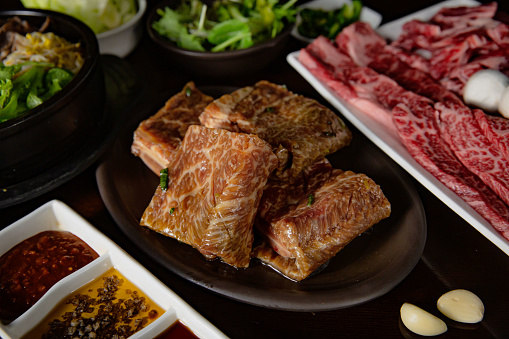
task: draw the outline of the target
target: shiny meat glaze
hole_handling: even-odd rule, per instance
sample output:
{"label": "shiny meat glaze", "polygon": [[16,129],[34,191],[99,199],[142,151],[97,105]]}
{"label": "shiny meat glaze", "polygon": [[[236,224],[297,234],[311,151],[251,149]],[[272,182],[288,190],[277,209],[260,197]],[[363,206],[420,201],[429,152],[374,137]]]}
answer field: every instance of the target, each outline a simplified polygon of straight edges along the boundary
{"label": "shiny meat glaze", "polygon": [[170,98],[160,110],[156,114],[140,123],[134,134],[131,150],[133,154],[141,158],[148,167],[155,173],[159,175],[161,169],[166,168],[173,159],[177,149],[180,145],[189,125],[200,125],[198,117],[209,103],[212,102],[213,98],[200,92],[193,82],[189,82],[184,87],[181,92]]}
{"label": "shiny meat glaze", "polygon": [[207,258],[219,257],[225,262],[236,267],[248,267],[254,235],[252,228],[255,216],[267,178],[277,165],[277,160],[267,143],[254,135],[230,132],[219,129],[211,129],[193,124],[188,130],[171,166],[168,170],[168,187],[165,191],[159,186],[143,215],[140,224],[195,247]]}
{"label": "shiny meat glaze", "polygon": [[[333,168],[326,158],[305,168],[297,177],[290,180],[271,177],[266,184],[258,210],[257,218],[260,220],[260,225],[265,225],[270,222],[281,217],[288,212],[289,209],[300,201],[305,196],[312,193],[322,185],[330,176]],[[264,232],[264,226],[258,228]]]}
{"label": "shiny meat glaze", "polygon": [[[391,210],[391,206],[378,185],[371,179],[365,175],[337,169],[330,169],[330,176],[326,175],[327,171],[323,168],[315,168],[323,180],[321,184],[315,181],[301,191],[300,200],[288,208],[286,212],[272,215],[273,219],[268,218],[267,222],[260,228],[269,240],[254,249],[254,255],[261,260],[290,278],[298,281],[303,280],[319,267],[334,256],[351,241],[382,219],[389,217]],[[278,199],[277,194],[268,199]],[[282,195],[288,194],[281,190]],[[313,198],[308,198],[311,193]]]}
{"label": "shiny meat glaze", "polygon": [[279,165],[275,174],[280,177],[293,177],[299,174],[303,168],[317,161],[349,144],[352,137],[351,132],[344,123],[334,112],[312,99],[297,95],[289,91],[285,87],[265,81],[260,81],[254,85],[240,89],[231,94],[225,95],[211,103],[200,116],[200,120],[203,125],[212,128],[221,128],[229,130],[255,134],[270,144],[278,158]]}

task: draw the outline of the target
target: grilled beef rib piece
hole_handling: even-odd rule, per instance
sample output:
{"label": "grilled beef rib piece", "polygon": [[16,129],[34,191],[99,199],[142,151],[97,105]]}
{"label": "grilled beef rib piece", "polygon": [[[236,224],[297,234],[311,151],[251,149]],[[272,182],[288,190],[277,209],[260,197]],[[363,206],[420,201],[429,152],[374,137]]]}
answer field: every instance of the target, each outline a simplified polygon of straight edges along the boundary
{"label": "grilled beef rib piece", "polygon": [[146,165],[155,173],[159,175],[160,170],[167,167],[172,160],[186,133],[188,126],[200,124],[198,117],[209,103],[212,102],[213,98],[204,94],[195,86],[194,82],[189,82],[183,87],[182,91],[170,98],[160,110],[156,114],[140,123],[134,134],[131,150],[133,154],[141,158]]}
{"label": "grilled beef rib piece", "polygon": [[255,134],[270,144],[279,161],[276,175],[280,177],[293,177],[299,174],[302,169],[349,144],[352,137],[351,132],[340,118],[331,110],[312,99],[292,93],[286,87],[274,84],[267,81],[260,81],[254,85],[242,88],[230,94],[227,94],[209,104],[199,118],[203,125],[212,128],[221,128],[231,131]]}
{"label": "grilled beef rib piece", "polygon": [[254,249],[254,256],[291,279],[301,281],[334,256],[352,240],[375,224],[390,215],[391,206],[378,185],[366,175],[332,168],[327,161],[321,161],[307,168],[296,181],[284,181],[270,180],[265,189],[259,210],[257,226],[266,240]]}
{"label": "grilled beef rib piece", "polygon": [[174,160],[168,170],[168,183],[166,191],[159,185],[150,203],[143,214],[140,224],[158,232],[195,247],[208,259],[219,257],[225,262],[236,267],[248,267],[250,260],[253,241],[253,224],[262,193],[270,173],[276,168],[277,160],[269,145],[255,135],[231,132],[220,129],[211,129],[193,124],[188,129],[183,141],[176,154]]}

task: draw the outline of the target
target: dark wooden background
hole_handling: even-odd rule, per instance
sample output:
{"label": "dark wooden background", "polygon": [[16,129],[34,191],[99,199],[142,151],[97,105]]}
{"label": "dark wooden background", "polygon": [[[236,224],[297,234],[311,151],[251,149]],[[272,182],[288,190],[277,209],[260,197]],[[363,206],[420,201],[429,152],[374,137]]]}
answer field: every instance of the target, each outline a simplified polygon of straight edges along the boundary
{"label": "dark wooden background", "polygon": [[[8,225],[50,200],[59,199],[75,210],[142,264],[229,337],[242,339],[257,338],[413,338],[420,337],[406,330],[400,321],[399,310],[403,302],[410,302],[436,314],[436,301],[441,294],[451,289],[464,288],[473,291],[480,296],[486,307],[485,319],[479,324],[463,326],[449,322],[449,332],[439,337],[448,338],[509,338],[509,257],[419,184],[414,181],[425,209],[428,226],[427,242],[422,257],[413,271],[395,288],[381,297],[359,306],[334,311],[316,312],[290,312],[273,310],[245,304],[225,298],[187,281],[158,265],[123,234],[113,220],[101,199],[96,182],[95,172],[100,160],[72,180],[47,193],[26,202],[0,210],[0,229]],[[271,66],[255,75],[230,79],[210,79],[189,75],[167,60],[145,34],[142,42],[136,50],[125,59],[146,87],[141,98],[133,109],[143,109],[166,93],[170,96],[180,90],[187,81],[194,80],[199,86],[214,85],[246,86],[263,79],[290,85],[295,92],[324,101],[319,95],[285,60],[285,55],[301,47],[294,39],[288,44],[286,54],[280,56]],[[431,0],[366,1],[365,5],[382,14],[385,23],[438,2]],[[1,0],[0,9],[21,8],[18,0]],[[509,12],[509,1],[499,1],[499,9]],[[149,0],[149,8],[156,2]]]}

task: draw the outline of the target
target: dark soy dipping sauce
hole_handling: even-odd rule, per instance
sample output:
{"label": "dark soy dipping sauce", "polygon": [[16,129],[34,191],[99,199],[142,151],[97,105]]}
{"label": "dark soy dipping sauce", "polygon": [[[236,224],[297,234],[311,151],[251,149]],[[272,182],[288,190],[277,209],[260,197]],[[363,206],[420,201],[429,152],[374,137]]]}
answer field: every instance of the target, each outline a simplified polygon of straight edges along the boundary
{"label": "dark soy dipping sauce", "polygon": [[173,324],[166,330],[155,338],[156,339],[199,339],[188,327],[179,321],[178,321]]}

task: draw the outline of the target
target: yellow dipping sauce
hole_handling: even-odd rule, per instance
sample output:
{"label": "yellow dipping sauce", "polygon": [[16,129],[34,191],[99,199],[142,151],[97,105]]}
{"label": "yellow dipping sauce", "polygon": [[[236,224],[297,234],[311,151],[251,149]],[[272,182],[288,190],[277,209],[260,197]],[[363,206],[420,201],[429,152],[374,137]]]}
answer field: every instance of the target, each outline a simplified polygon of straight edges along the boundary
{"label": "yellow dipping sauce", "polygon": [[59,304],[49,313],[47,317],[23,338],[29,339],[34,338],[109,338],[116,335],[120,338],[127,338],[156,320],[165,311],[147,297],[133,284],[115,269],[111,268],[100,277],[77,290],[72,296]]}

